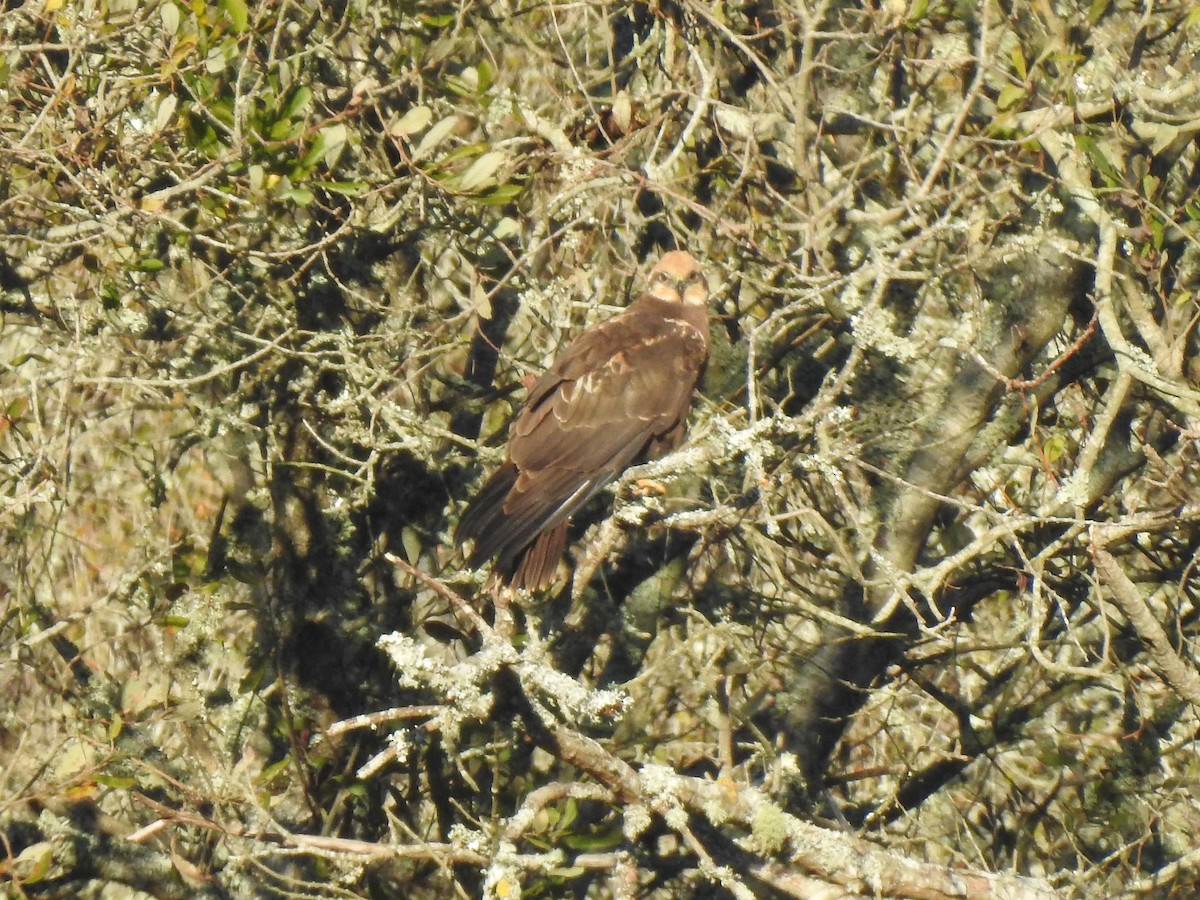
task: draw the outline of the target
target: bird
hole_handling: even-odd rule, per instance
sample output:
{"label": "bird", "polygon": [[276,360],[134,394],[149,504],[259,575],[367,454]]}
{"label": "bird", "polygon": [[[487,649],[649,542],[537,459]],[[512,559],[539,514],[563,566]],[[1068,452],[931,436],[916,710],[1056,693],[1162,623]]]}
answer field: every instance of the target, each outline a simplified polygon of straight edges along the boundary
{"label": "bird", "polygon": [[681,446],[692,401],[707,362],[709,349],[708,284],[699,262],[685,250],[666,252],[651,271],[645,291],[621,312],[585,330],[566,347],[533,386],[509,427],[505,461],[493,472],[463,512],[453,535],[458,546],[475,541],[466,561],[474,569],[494,558],[493,571],[503,584],[535,592],[551,585],[565,550],[570,518],[604,487],[632,465],[655,459]]}

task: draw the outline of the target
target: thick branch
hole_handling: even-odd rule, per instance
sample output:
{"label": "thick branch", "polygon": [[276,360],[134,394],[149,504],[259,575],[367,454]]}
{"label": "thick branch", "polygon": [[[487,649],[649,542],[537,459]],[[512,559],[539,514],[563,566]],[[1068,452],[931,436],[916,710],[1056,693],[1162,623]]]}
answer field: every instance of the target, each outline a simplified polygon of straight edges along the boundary
{"label": "thick branch", "polygon": [[1110,596],[1124,614],[1146,646],[1156,670],[1168,685],[1195,707],[1200,708],[1200,675],[1179,656],[1162,626],[1153,615],[1133,582],[1104,546],[1105,537],[1099,529],[1093,528],[1090,551],[1097,570],[1109,592]]}
{"label": "thick branch", "polygon": [[607,751],[597,742],[562,725],[551,726],[556,756],[596,777],[625,804],[636,804],[668,813],[672,803],[719,826],[735,826],[753,835],[769,829],[786,835],[786,859],[782,863],[765,858],[754,874],[788,896],[807,897],[812,886],[805,874],[855,893],[926,900],[1003,898],[1007,900],[1049,900],[1059,895],[1045,882],[1037,879],[951,869],[908,859],[853,836],[817,827],[779,809],[755,787],[724,780],[716,782],[680,775],[646,777],[625,762]]}

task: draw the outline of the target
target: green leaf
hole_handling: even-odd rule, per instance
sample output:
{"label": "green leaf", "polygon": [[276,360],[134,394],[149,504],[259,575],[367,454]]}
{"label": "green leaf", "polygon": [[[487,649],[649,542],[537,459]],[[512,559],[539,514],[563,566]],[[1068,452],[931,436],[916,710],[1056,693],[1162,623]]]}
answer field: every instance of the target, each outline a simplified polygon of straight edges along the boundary
{"label": "green leaf", "polygon": [[474,69],[469,69],[469,78],[465,78],[461,75],[449,75],[445,77],[443,83],[450,92],[459,97],[470,97],[474,95],[476,82]]}
{"label": "green leaf", "polygon": [[1015,45],[1012,50],[1010,56],[1015,70],[1021,80],[1025,81],[1028,77],[1027,63],[1020,45]]}
{"label": "green leaf", "polygon": [[486,151],[489,145],[481,142],[461,146],[442,156],[436,161],[435,165],[440,166],[463,159],[473,159],[479,156]]}
{"label": "green leaf", "polygon": [[225,14],[232,25],[235,32],[240,34],[248,28],[248,10],[244,0],[220,0],[219,7]]}
{"label": "green leaf", "polygon": [[361,196],[368,188],[368,183],[359,181],[338,181],[334,182],[319,182],[313,186],[327,192],[347,196]]}
{"label": "green leaf", "polygon": [[[43,363],[47,363],[50,361],[46,356],[33,352],[29,352],[16,355],[10,364],[10,367],[15,368],[23,364],[28,361],[33,360]],[[13,411],[16,403],[23,402],[19,400],[14,402],[5,410],[10,416],[14,415]]]}
{"label": "green leaf", "polygon": [[160,8],[160,15],[164,32],[168,35],[173,36],[177,33],[180,22],[180,11],[178,6],[170,2],[166,2]]}
{"label": "green leaf", "polygon": [[[406,559],[414,563],[420,559],[422,544],[420,533],[417,529],[411,526],[405,526],[401,531],[401,542],[402,542]],[[477,290],[481,287],[476,283]]]}
{"label": "green leaf", "polygon": [[929,4],[929,0],[915,0],[905,19],[906,26],[910,28],[914,27],[925,17]]}
{"label": "green leaf", "polygon": [[156,131],[164,131],[173,121],[179,99],[174,95],[167,95],[160,102],[156,111],[155,128]]}
{"label": "green leaf", "polygon": [[[297,124],[289,119],[280,119],[271,126],[267,133],[268,138],[273,141],[285,141],[294,135],[297,129]],[[301,122],[299,127],[302,132],[303,127]]]}
{"label": "green leaf", "polygon": [[997,98],[997,107],[1001,110],[1007,110],[1013,107],[1025,96],[1026,88],[1022,85],[1007,84],[1001,89]]}
{"label": "green leaf", "polygon": [[206,55],[204,64],[206,71],[212,74],[218,74],[224,71],[227,62],[223,50],[219,47],[213,47]]}
{"label": "green leaf", "polygon": [[432,119],[433,112],[429,107],[421,106],[416,106],[406,112],[389,130],[393,136],[405,137],[420,131],[427,127]]}
{"label": "green leaf", "polygon": [[262,684],[267,674],[267,661],[263,661],[258,666],[247,673],[242,679],[239,684],[239,692],[246,693],[257,691]]}
{"label": "green leaf", "polygon": [[321,129],[318,134],[313,147],[320,146],[320,157],[328,169],[334,168],[347,142],[348,130],[345,124],[339,122]]}
{"label": "green leaf", "polygon": [[227,126],[232,126],[234,122],[234,113],[232,101],[229,97],[218,97],[210,101],[208,108],[211,113],[218,121]]}
{"label": "green leaf", "polygon": [[1179,138],[1181,134],[1181,129],[1168,123],[1156,123],[1153,129],[1153,139],[1151,147],[1151,153],[1156,156],[1160,154]]}
{"label": "green leaf", "polygon": [[289,118],[293,118],[304,111],[310,103],[314,94],[311,89],[302,85],[295,90],[289,98],[282,111],[283,116]]}
{"label": "green leaf", "polygon": [[460,181],[460,188],[465,191],[474,191],[494,183],[494,176],[499,167],[506,157],[502,151],[489,151],[474,161],[463,174]]}
{"label": "green leaf", "polygon": [[291,756],[289,755],[284,757],[276,762],[265,767],[259,775],[256,780],[259,784],[266,784],[272,780],[281,773],[286,771],[291,762]]}
{"label": "green leaf", "polygon": [[621,827],[612,827],[607,830],[586,834],[565,834],[561,842],[571,849],[592,852],[600,852],[611,849],[619,845],[625,839]]}
{"label": "green leaf", "polygon": [[1094,166],[1108,182],[1110,186],[1118,186],[1121,182],[1121,176],[1116,168],[1108,158],[1103,149],[1093,138],[1087,135],[1080,134],[1076,136],[1076,146],[1086,154]]}
{"label": "green leaf", "polygon": [[1163,246],[1165,229],[1163,223],[1158,216],[1153,215],[1149,217],[1148,224],[1150,229],[1152,246],[1157,250],[1161,250]]}
{"label": "green leaf", "polygon": [[520,227],[516,220],[508,216],[504,216],[493,225],[488,233],[496,240],[501,241],[505,240],[519,233]]}
{"label": "green leaf", "polygon": [[499,186],[476,199],[481,203],[488,206],[499,206],[508,203],[523,191],[523,185],[511,183],[506,183]]}
{"label": "green leaf", "polygon": [[414,161],[425,156],[439,145],[458,125],[461,119],[456,115],[451,115],[431,126],[413,151],[412,156]]}
{"label": "green leaf", "polygon": [[49,871],[54,858],[52,842],[42,841],[26,847],[12,862],[13,872],[20,884],[27,885],[34,884],[44,879]]}
{"label": "green leaf", "polygon": [[138,261],[137,266],[138,270],[149,272],[161,270],[165,265],[162,260],[154,257],[147,257]]}
{"label": "green leaf", "polygon": [[294,188],[287,189],[280,193],[280,197],[291,201],[300,206],[306,206],[312,203],[315,198],[314,194],[310,189],[294,187]]}
{"label": "green leaf", "polygon": [[561,816],[558,821],[558,827],[564,829],[569,827],[574,823],[578,816],[579,810],[579,803],[577,799],[573,798],[568,798],[563,808]]}
{"label": "green leaf", "polygon": [[1043,452],[1047,461],[1053,463],[1060,459],[1068,450],[1068,444],[1066,438],[1062,435],[1056,434],[1044,443],[1043,448]]}
{"label": "green leaf", "polygon": [[494,82],[494,71],[486,60],[481,62],[476,67],[477,79],[476,92],[481,95],[487,91]]}
{"label": "green leaf", "polygon": [[119,790],[127,790],[137,785],[137,780],[131,777],[125,776],[119,776],[104,774],[97,774],[93,779],[98,783]]}

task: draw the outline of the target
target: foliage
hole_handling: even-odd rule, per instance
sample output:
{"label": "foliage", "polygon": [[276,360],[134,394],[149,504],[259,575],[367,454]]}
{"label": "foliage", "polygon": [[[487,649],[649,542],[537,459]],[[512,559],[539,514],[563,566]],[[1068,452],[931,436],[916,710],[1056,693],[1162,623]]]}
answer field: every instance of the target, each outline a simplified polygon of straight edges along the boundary
{"label": "foliage", "polygon": [[[1197,348],[1200,21],[1188,4],[710,3],[244,3],[18,0],[0,18],[0,633],[9,652],[0,664],[0,876],[18,896],[96,896],[113,884],[154,896],[973,896],[1190,896],[1198,882],[1196,783],[1200,388]],[[491,592],[450,541],[457,512],[501,452],[505,425],[525,388],[571,334],[624,304],[659,253],[678,244],[702,259],[714,288],[716,345],[686,447],[629,474],[574,525],[570,570],[544,598]]]}

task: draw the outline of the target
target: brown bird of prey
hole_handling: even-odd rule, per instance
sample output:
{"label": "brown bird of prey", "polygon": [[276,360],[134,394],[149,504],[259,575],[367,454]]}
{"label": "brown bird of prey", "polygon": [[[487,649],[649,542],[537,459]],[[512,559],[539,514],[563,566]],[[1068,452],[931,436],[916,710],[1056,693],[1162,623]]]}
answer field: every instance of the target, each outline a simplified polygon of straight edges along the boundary
{"label": "brown bird of prey", "polygon": [[662,456],[682,443],[691,400],[708,357],[708,285],[697,261],[685,251],[666,252],[650,275],[648,289],[621,313],[581,333],[534,385],[510,427],[506,458],[467,507],[456,529],[455,542],[475,541],[467,563],[475,567],[494,557],[496,574],[515,587],[538,590],[551,582],[564,550],[570,517],[628,466]]}

